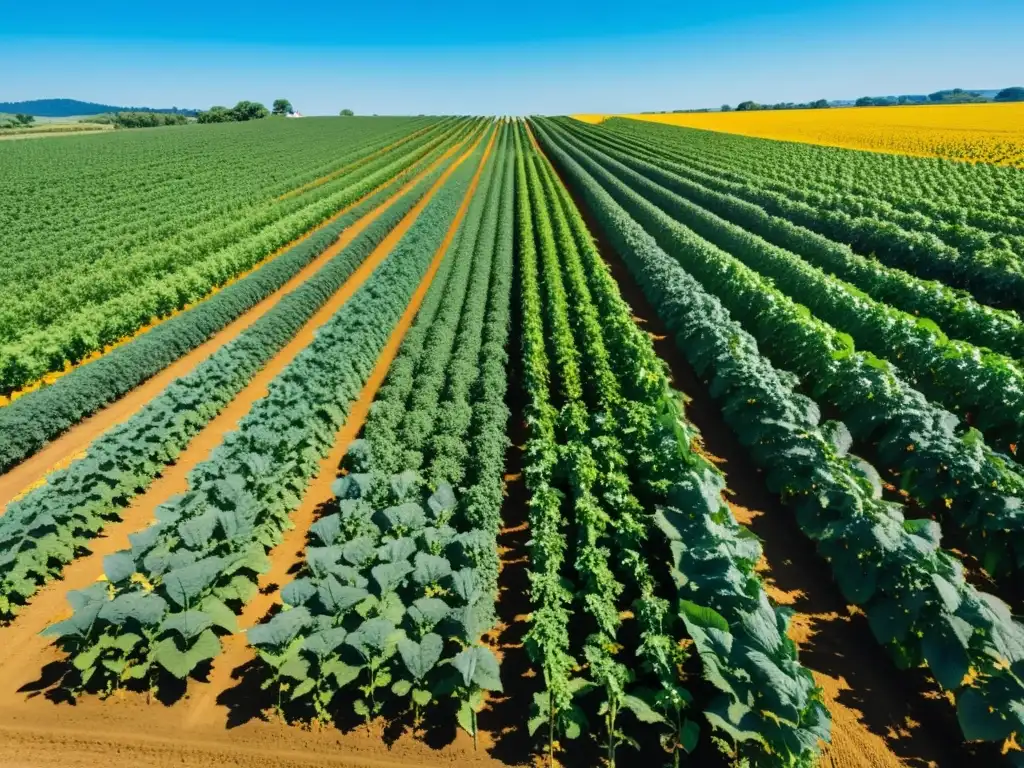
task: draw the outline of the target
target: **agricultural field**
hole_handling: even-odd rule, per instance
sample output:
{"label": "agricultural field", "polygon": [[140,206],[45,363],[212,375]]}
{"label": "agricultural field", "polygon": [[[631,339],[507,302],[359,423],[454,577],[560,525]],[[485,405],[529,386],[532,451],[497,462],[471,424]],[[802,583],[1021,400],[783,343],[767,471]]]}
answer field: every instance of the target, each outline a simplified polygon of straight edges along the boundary
{"label": "agricultural field", "polygon": [[188,126],[0,146],[0,276],[0,360],[0,764],[15,766],[553,766],[797,767],[1024,766],[1024,467],[1024,170],[770,140],[616,117],[592,123],[569,118],[353,117]]}
{"label": "agricultural field", "polygon": [[[856,107],[815,110],[790,110],[735,112],[644,114],[622,116],[638,120],[778,140],[979,163],[986,163],[1024,168],[1024,103],[990,103],[931,106]],[[608,117],[603,115],[576,115],[582,122],[599,123]]]}

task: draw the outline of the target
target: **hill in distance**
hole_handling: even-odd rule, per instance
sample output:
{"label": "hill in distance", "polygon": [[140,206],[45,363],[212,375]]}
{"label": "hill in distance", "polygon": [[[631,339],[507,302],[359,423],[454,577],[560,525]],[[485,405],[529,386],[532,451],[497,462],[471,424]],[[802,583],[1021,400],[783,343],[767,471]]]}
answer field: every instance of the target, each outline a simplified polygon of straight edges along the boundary
{"label": "hill in distance", "polygon": [[194,116],[198,110],[191,109],[136,107],[128,107],[108,105],[71,99],[39,99],[19,102],[0,102],[0,113],[21,113],[41,117],[57,118],[64,117],[96,115],[114,112],[143,112],[174,113]]}

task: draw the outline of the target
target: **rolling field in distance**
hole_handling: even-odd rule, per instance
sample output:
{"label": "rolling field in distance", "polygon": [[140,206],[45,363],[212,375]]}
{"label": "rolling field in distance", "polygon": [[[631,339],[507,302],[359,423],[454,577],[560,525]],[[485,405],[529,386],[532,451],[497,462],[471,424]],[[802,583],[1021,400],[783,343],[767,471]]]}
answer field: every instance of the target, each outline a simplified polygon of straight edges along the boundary
{"label": "rolling field in distance", "polygon": [[[778,140],[979,163],[988,163],[1024,169],[1024,103],[925,106],[869,107],[712,113],[645,114],[620,115],[637,120]],[[607,119],[607,115],[573,115],[578,120],[594,123]]]}
{"label": "rolling field in distance", "polygon": [[[41,767],[113,764],[272,768],[526,765],[897,768],[908,765],[1024,767],[1024,263],[1024,169],[1024,139],[1008,131],[983,162],[949,162],[942,153],[984,153],[971,106],[649,117],[820,120],[814,134],[761,137],[724,128],[635,118],[345,117],[172,127],[0,146],[0,282],[0,371],[0,765]],[[895,115],[946,115],[945,128],[871,123]]]}

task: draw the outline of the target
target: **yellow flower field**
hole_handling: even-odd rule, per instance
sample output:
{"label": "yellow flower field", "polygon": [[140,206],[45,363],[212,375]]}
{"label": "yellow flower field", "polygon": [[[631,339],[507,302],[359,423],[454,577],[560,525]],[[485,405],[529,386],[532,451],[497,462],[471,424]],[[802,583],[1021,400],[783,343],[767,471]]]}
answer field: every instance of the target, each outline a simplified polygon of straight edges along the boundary
{"label": "yellow flower field", "polygon": [[[884,152],[998,164],[1024,168],[1024,103],[919,106],[836,108],[821,110],[789,110],[742,112],[621,115],[635,119],[766,138]],[[594,123],[602,121],[607,115],[573,115],[577,119]]]}

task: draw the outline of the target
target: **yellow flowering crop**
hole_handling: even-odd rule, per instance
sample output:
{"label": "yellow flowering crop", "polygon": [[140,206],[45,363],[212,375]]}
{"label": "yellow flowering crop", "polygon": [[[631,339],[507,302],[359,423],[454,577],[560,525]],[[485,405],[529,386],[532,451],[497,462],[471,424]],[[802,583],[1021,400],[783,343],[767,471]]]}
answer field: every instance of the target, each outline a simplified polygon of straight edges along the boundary
{"label": "yellow flowering crop", "polygon": [[[622,115],[635,119],[765,138],[901,154],[990,163],[1024,168],[1024,102],[1018,103],[836,108],[817,110],[787,110],[743,112]],[[577,119],[593,123],[601,122],[606,115],[573,115]]]}

